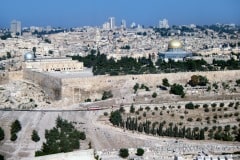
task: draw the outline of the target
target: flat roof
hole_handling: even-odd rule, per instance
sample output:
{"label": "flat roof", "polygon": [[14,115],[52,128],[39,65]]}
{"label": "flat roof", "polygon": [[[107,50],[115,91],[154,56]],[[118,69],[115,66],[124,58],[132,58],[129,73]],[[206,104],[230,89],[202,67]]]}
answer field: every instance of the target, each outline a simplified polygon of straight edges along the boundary
{"label": "flat roof", "polygon": [[46,72],[43,73],[45,74],[49,74],[47,75],[53,76],[59,78],[65,79],[66,78],[73,78],[88,77],[92,77],[94,76],[92,72],[92,69],[86,68],[88,69],[85,69],[81,71],[68,71],[70,72],[62,71]]}

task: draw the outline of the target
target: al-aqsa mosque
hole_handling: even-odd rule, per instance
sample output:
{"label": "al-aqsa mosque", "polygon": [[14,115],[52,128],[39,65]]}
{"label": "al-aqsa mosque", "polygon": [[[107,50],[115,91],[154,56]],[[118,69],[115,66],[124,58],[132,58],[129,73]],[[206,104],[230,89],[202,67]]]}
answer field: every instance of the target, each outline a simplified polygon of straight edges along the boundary
{"label": "al-aqsa mosque", "polygon": [[162,59],[167,62],[171,59],[171,60],[178,61],[182,61],[186,58],[188,57],[192,57],[192,53],[187,52],[183,50],[183,47],[181,41],[177,40],[171,40],[168,44],[168,50],[164,52],[159,53],[159,58]]}
{"label": "al-aqsa mosque", "polygon": [[45,72],[64,71],[68,72],[69,71],[81,71],[84,69],[83,62],[80,62],[72,60],[72,58],[63,57],[59,58],[36,58],[32,52],[29,52],[24,55],[24,59],[23,66],[25,69],[29,69],[41,71]]}

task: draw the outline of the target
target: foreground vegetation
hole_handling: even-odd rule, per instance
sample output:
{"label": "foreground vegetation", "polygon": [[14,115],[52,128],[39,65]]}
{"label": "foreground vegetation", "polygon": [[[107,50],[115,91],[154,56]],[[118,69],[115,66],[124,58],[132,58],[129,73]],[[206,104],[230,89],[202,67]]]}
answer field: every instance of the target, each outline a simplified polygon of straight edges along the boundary
{"label": "foreground vegetation", "polygon": [[184,138],[196,140],[213,139],[227,141],[240,141],[240,128],[239,121],[240,123],[239,112],[239,102],[231,102],[227,104],[223,103],[202,104],[194,104],[191,102],[183,106],[171,106],[154,107],[154,110],[147,106],[145,109],[141,107],[135,108],[134,105],[131,105],[129,114],[122,106],[119,110],[112,112],[109,119],[111,123],[115,126],[121,127],[125,130],[153,135]]}
{"label": "foreground vegetation", "polygon": [[58,117],[56,121],[56,127],[50,130],[45,130],[45,134],[46,142],[44,142],[41,150],[35,152],[35,156],[41,156],[46,155],[59,153],[64,152],[70,152],[74,150],[75,149],[79,149],[80,145],[80,140],[85,140],[86,138],[86,136],[84,132],[79,132],[81,131],[76,130],[72,123],[71,123],[66,120],[64,120],[59,117]]}

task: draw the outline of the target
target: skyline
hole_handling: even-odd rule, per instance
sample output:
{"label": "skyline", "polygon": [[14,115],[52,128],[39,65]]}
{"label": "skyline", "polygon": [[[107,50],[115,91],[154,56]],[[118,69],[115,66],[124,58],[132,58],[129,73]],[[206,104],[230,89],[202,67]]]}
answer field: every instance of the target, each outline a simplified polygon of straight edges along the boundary
{"label": "skyline", "polygon": [[229,24],[230,23],[240,24],[240,11],[237,7],[240,6],[240,0],[210,0],[212,1],[204,0],[199,1],[185,0],[172,0],[168,1],[150,0],[130,0],[132,1],[124,0],[119,1],[103,0],[93,0],[83,1],[73,0],[69,1],[63,0],[59,1],[53,0],[50,1],[42,0],[39,4],[31,0],[24,0],[20,1],[14,0],[1,1],[0,12],[0,28],[10,28],[10,22],[15,19],[22,22],[22,27],[36,26],[40,26],[67,27],[92,26],[102,26],[103,23],[107,21],[109,17],[116,17],[116,25],[119,26],[122,19],[126,19],[128,27],[132,22],[146,26],[158,26],[159,20],[166,18],[169,22],[170,26],[174,25],[195,24],[199,25],[221,23]]}

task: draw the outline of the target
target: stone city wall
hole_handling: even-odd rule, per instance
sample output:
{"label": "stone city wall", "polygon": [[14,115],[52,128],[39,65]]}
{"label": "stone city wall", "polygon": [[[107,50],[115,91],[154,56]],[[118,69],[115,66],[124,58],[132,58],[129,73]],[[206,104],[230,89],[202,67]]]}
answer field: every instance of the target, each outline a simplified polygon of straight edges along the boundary
{"label": "stone city wall", "polygon": [[232,70],[234,71],[224,71],[202,72],[184,72],[178,73],[156,74],[130,75],[118,76],[96,76],[92,77],[74,78],[68,78],[62,79],[62,97],[63,97],[69,100],[73,103],[81,102],[90,97],[93,101],[95,98],[99,98],[102,93],[107,90],[111,90],[118,95],[122,96],[126,96],[126,90],[131,90],[136,83],[144,84],[150,87],[155,87],[162,84],[162,79],[167,78],[170,84],[179,83],[185,85],[190,79],[192,75],[199,75],[206,76],[210,82],[225,81],[230,80],[235,81],[236,79],[240,79],[240,71]]}
{"label": "stone city wall", "polygon": [[199,75],[206,76],[210,82],[225,81],[230,80],[235,81],[236,79],[240,79],[240,71],[232,70],[234,71],[224,71],[202,72],[184,72],[178,73],[156,74],[130,75],[118,76],[100,76],[72,78],[59,78],[51,76],[42,72],[28,70],[23,71],[23,78],[30,80],[37,84],[39,84],[42,88],[49,96],[53,100],[62,100],[70,104],[82,102],[89,98],[93,101],[101,98],[103,92],[111,90],[113,94],[119,97],[126,97],[132,96],[133,91],[133,87],[136,83],[148,85],[146,86],[151,87],[155,87],[162,84],[162,79],[167,78],[170,84],[177,83],[184,85],[189,81],[192,75]]}
{"label": "stone city wall", "polygon": [[28,71],[27,69],[23,71],[23,78],[31,81],[36,84],[40,85],[45,92],[47,95],[48,93],[49,98],[53,100],[61,100],[62,95],[61,94],[61,80],[62,79],[51,76],[42,72],[40,72],[29,70]]}

